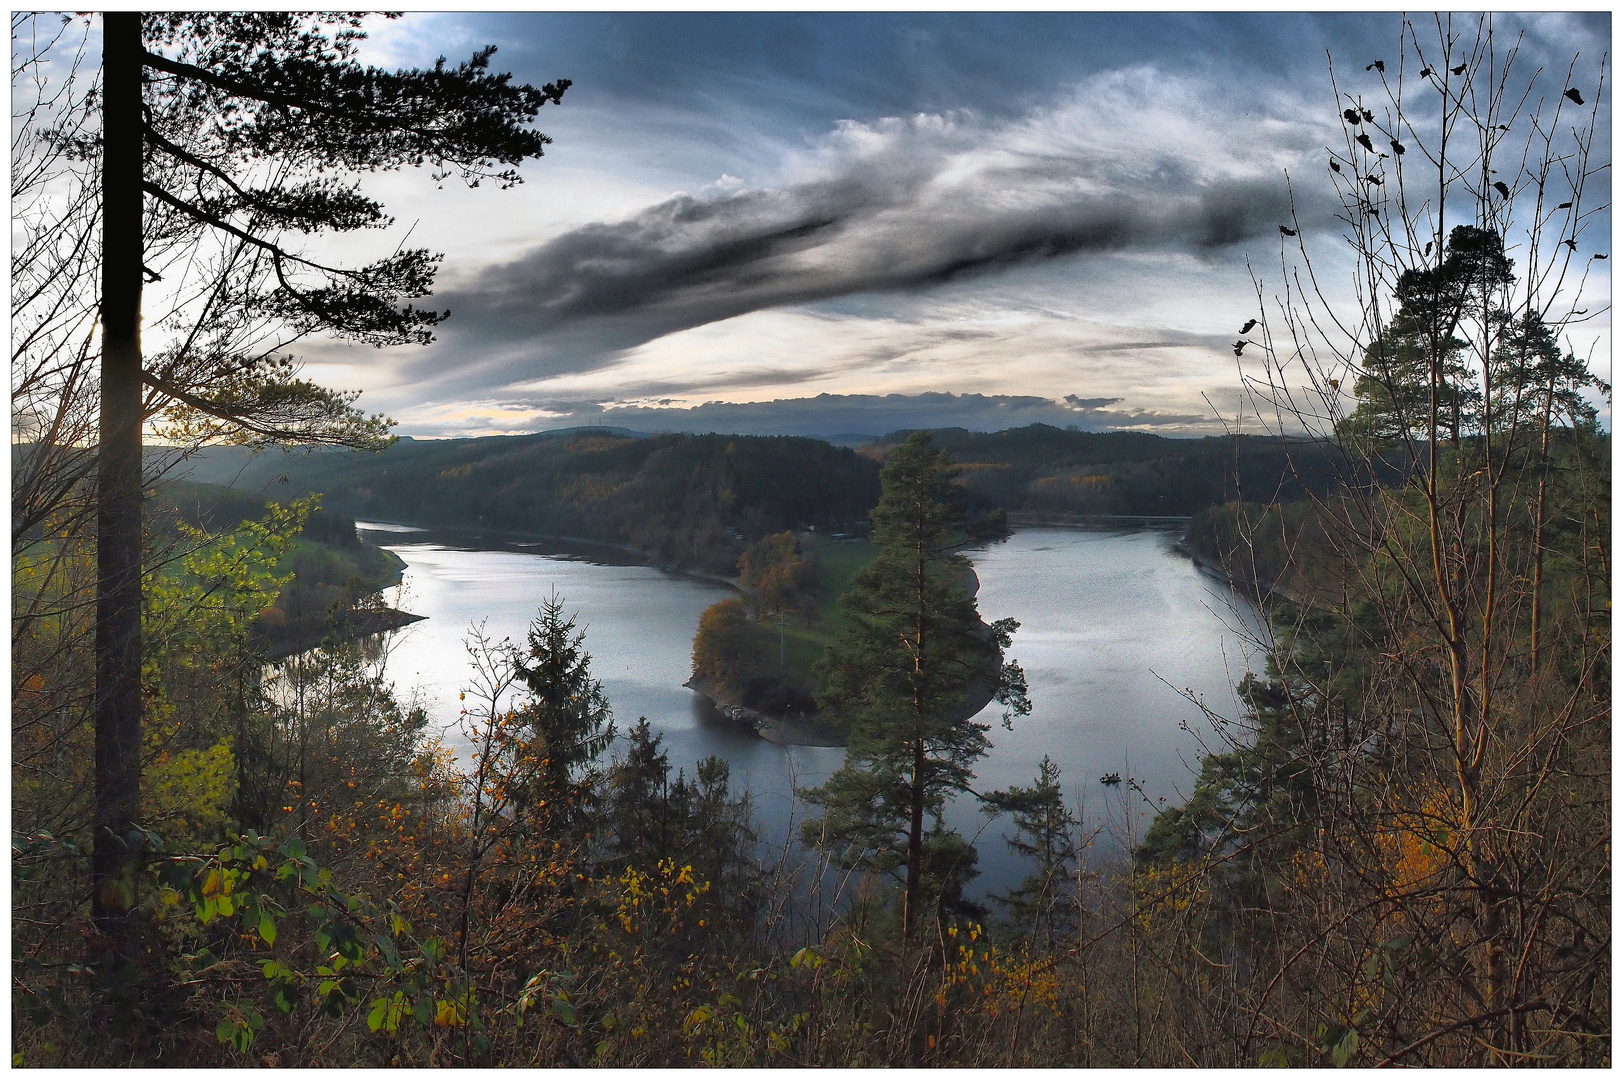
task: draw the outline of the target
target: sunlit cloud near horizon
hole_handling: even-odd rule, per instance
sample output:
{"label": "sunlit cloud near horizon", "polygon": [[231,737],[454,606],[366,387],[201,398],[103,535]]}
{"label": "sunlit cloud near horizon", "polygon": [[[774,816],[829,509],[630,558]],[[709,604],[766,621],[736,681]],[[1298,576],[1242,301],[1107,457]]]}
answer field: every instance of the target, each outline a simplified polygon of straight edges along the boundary
{"label": "sunlit cloud near horizon", "polygon": [[[452,311],[432,346],[378,351],[312,341],[304,351],[311,374],[333,386],[362,389],[361,407],[394,416],[400,433],[422,437],[516,433],[595,422],[637,428],[839,434],[945,424],[991,429],[1032,421],[1201,435],[1246,424],[1240,378],[1259,361],[1233,356],[1236,330],[1281,291],[1282,223],[1295,222],[1326,275],[1331,303],[1349,303],[1338,201],[1325,169],[1325,148],[1341,138],[1324,58],[1330,54],[1341,89],[1370,92],[1366,63],[1396,53],[1399,16],[1201,15],[698,15],[442,13],[368,20],[367,61],[414,66],[496,44],[496,66],[529,83],[574,79],[563,103],[537,119],[555,141],[514,190],[434,188],[412,173],[368,179],[411,239],[446,255],[431,304]],[[1610,15],[1499,17],[1506,31],[1522,34],[1521,64],[1595,69],[1610,46]],[[1609,315],[1576,328],[1574,342],[1609,379]],[[1608,263],[1595,263],[1584,294],[1609,303]],[[1609,250],[1609,215],[1590,221],[1598,252]],[[1597,154],[1610,155],[1608,89]]]}

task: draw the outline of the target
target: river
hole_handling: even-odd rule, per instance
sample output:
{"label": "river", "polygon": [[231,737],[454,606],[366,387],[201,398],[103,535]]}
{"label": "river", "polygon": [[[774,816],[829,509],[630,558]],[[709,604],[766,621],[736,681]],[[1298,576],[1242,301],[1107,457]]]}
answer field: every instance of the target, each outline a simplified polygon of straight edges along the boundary
{"label": "river", "polygon": [[[1044,753],[1061,765],[1067,798],[1081,806],[1090,825],[1105,829],[1098,850],[1120,852],[1122,839],[1141,832],[1151,808],[1187,794],[1203,748],[1214,740],[1203,711],[1178,693],[1187,688],[1222,715],[1236,715],[1233,687],[1256,661],[1246,644],[1256,627],[1254,611],[1233,606],[1228,591],[1172,549],[1177,533],[1163,529],[1032,528],[970,554],[980,580],[979,607],[986,620],[1012,616],[1022,624],[1009,654],[1025,668],[1034,710],[1005,731],[993,704],[977,719],[989,725],[993,750],[978,767],[978,791],[1031,781]],[[841,764],[843,749],[771,744],[717,713],[683,684],[690,672],[690,644],[701,611],[732,591],[716,582],[650,567],[608,547],[478,540],[375,523],[361,523],[362,536],[397,553],[408,566],[393,604],[429,618],[394,633],[388,669],[403,697],[416,693],[464,761],[469,747],[457,728],[458,694],[470,671],[462,642],[470,624],[484,621],[489,635],[519,641],[542,600],[555,590],[586,634],[586,646],[623,730],[645,715],[661,735],[673,766],[691,770],[698,758],[715,753],[729,761],[735,784],[749,786],[764,834],[779,841],[806,812],[793,788],[817,785]],[[982,874],[974,893],[1016,881],[1025,869],[966,797],[949,809],[949,822],[978,841]],[[1135,779],[1143,793],[1099,783],[1110,772]]]}

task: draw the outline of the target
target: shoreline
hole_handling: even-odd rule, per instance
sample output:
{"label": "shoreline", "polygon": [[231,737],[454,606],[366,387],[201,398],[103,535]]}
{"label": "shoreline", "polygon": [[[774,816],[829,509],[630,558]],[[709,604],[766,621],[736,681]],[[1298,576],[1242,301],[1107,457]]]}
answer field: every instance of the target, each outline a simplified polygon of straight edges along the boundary
{"label": "shoreline", "polygon": [[1193,519],[1188,515],[1131,515],[1109,514],[1076,514],[1057,511],[1008,511],[1007,518],[1011,530],[1019,528],[1052,527],[1090,528],[1107,527],[1126,528],[1135,527],[1165,527],[1187,523]]}
{"label": "shoreline", "polygon": [[847,745],[847,736],[819,714],[797,717],[776,717],[742,705],[722,701],[707,680],[694,676],[682,684],[705,699],[716,712],[735,722],[748,725],[758,737],[780,745],[793,745],[843,747]]}
{"label": "shoreline", "polygon": [[316,649],[330,637],[344,642],[355,641],[401,629],[420,621],[426,621],[429,617],[389,607],[363,613],[365,617],[357,620],[361,625],[323,626],[319,635],[311,632],[293,638],[265,651],[262,658],[268,663],[278,663],[296,655]]}
{"label": "shoreline", "polygon": [[[848,741],[846,734],[819,714],[795,717],[770,715],[737,703],[726,701],[705,681],[692,676],[681,685],[704,698],[717,713],[738,724],[747,725],[754,734],[768,742],[788,746],[845,747]],[[594,548],[632,555],[641,561],[630,565],[651,566],[673,575],[723,586],[742,596],[746,591],[736,579],[659,563],[651,553],[628,545],[587,538],[483,526],[475,527],[441,526],[373,518],[357,521],[357,531],[364,530],[367,524],[400,526],[418,530],[430,537],[440,534],[473,538],[487,538],[505,546],[526,541],[548,541],[589,549]],[[1017,522],[1011,514],[1011,534],[1017,528],[1088,527],[1164,527],[1189,521],[1187,517],[1140,515],[1047,515],[1021,514]],[[963,708],[967,717],[974,717],[994,700],[994,688],[978,680],[970,686]],[[1188,548],[1181,539],[1174,547],[1204,570],[1229,580],[1220,568]],[[401,621],[382,629],[393,630],[430,617],[391,610]],[[972,565],[967,568],[967,591],[972,597],[979,594],[980,581]],[[401,534],[398,542],[409,542],[409,534]]]}
{"label": "shoreline", "polygon": [[[490,537],[498,542],[551,541],[580,547],[609,549],[638,557],[642,561],[633,565],[650,566],[667,573],[726,586],[738,592],[743,592],[735,580],[702,571],[685,568],[659,562],[653,554],[630,545],[588,538],[484,526],[477,527],[434,525],[405,521],[391,521],[370,517],[366,522],[382,525],[404,526],[430,534],[443,533],[472,537]],[[365,523],[357,519],[357,530],[364,528]]]}
{"label": "shoreline", "polygon": [[1312,607],[1310,602],[1284,586],[1277,584],[1265,589],[1255,581],[1232,573],[1221,562],[1191,547],[1184,538],[1173,545],[1173,550],[1190,559],[1199,570],[1222,582],[1249,602],[1263,608],[1273,602],[1286,602],[1302,607]]}

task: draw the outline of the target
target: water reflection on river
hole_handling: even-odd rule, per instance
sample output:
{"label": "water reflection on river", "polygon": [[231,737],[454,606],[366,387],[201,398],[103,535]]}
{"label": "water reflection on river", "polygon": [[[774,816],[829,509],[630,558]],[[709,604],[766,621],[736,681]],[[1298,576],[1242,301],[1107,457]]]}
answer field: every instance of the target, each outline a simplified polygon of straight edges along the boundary
{"label": "water reflection on river", "polygon": [[[978,770],[980,789],[1029,782],[1045,752],[1062,766],[1068,798],[1082,801],[1090,819],[1124,822],[1123,788],[1102,788],[1097,778],[1112,771],[1139,779],[1152,802],[1186,793],[1208,729],[1201,712],[1173,689],[1190,688],[1223,713],[1233,714],[1231,689],[1247,667],[1242,632],[1253,616],[1230,610],[1227,592],[1170,549],[1176,535],[1164,530],[1098,530],[1039,528],[971,554],[981,581],[980,609],[987,619],[1011,616],[1022,622],[1011,653],[1026,668],[1034,710],[1009,732],[999,727],[996,705],[982,714],[995,748]],[[702,609],[731,592],[721,584],[640,565],[610,549],[484,541],[361,523],[366,538],[392,549],[408,563],[399,606],[430,618],[396,633],[389,670],[402,694],[416,690],[460,754],[468,747],[457,731],[458,692],[469,672],[462,641],[470,623],[486,620],[489,634],[519,640],[543,599],[556,590],[585,629],[594,667],[624,729],[644,714],[664,738],[674,768],[714,753],[730,761],[734,782],[750,786],[764,833],[780,840],[804,810],[792,797],[794,787],[818,784],[838,766],[844,751],[836,748],[780,747],[721,717],[682,684],[689,674],[692,636]],[[982,888],[1003,886],[1024,872],[991,827],[980,835]],[[985,823],[967,798],[949,810],[949,821],[973,837]],[[1142,828],[1136,811],[1125,819]]]}

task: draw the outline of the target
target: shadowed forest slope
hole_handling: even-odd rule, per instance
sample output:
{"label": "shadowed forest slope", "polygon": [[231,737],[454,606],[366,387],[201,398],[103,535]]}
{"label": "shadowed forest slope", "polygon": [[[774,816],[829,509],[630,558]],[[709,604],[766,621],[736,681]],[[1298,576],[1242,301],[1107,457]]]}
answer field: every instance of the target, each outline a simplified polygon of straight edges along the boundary
{"label": "shadowed forest slope", "polygon": [[444,527],[503,530],[575,537],[631,546],[666,564],[729,574],[743,548],[741,537],[758,537],[789,528],[830,527],[864,518],[877,498],[879,464],[817,440],[783,437],[663,435],[643,436],[600,428],[526,436],[436,441],[403,440],[381,453],[268,454],[246,460],[230,452],[205,461],[192,476],[248,489],[273,484],[286,475],[289,488],[323,492],[327,504],[356,516]]}
{"label": "shadowed forest slope", "polygon": [[[327,505],[353,515],[435,526],[572,536],[633,547],[666,564],[730,574],[746,544],[783,530],[842,529],[863,521],[878,497],[878,463],[907,433],[897,433],[854,451],[805,437],[648,434],[598,427],[530,435],[427,441],[404,439],[381,453],[326,452],[248,456],[236,450],[208,451],[191,468],[191,478],[247,490],[320,491]],[[1238,498],[1265,503],[1299,498],[1325,490],[1335,479],[1334,449],[1324,442],[1253,437],[1176,439],[1136,432],[1092,433],[1035,425],[993,433],[946,429],[931,434],[958,463],[971,510],[1068,515],[1187,515]]]}

